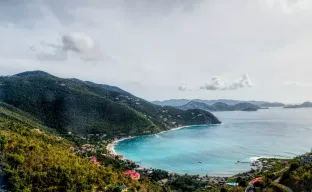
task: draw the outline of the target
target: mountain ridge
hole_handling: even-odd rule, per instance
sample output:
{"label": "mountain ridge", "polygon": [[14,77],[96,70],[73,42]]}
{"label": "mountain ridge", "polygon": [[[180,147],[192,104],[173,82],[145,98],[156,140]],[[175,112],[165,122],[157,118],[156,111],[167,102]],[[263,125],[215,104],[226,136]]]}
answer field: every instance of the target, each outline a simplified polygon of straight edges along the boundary
{"label": "mountain ridge", "polygon": [[212,100],[194,99],[168,99],[170,100],[156,101],[150,101],[153,103],[162,106],[172,106],[176,107],[184,105],[190,102],[190,101],[194,101],[204,103],[208,105],[212,105],[218,102],[221,102],[230,105],[234,105],[240,103],[250,103],[254,105],[256,105],[260,107],[283,107],[286,105],[284,104],[279,102],[275,102],[257,101],[253,100],[249,101],[240,100],[222,99]]}
{"label": "mountain ridge", "polygon": [[131,135],[143,135],[155,133],[180,126],[196,124],[217,124],[221,122],[209,112],[201,110],[193,110],[183,111],[170,106],[163,107],[153,104],[145,100],[135,96],[117,87],[87,82],[76,79],[66,79],[57,77],[41,71],[29,71],[10,76],[4,76],[0,77],[0,100],[29,113],[38,118],[48,126],[62,132],[71,131],[84,134],[89,133],[101,133],[106,134],[110,137],[123,137]]}
{"label": "mountain ridge", "polygon": [[190,102],[182,106],[181,106],[176,107],[183,110],[196,109],[200,109],[210,111],[256,111],[261,108],[257,106],[249,103],[240,103],[233,105],[229,105],[225,103],[219,102],[215,103],[212,105],[207,105],[206,103],[202,103],[197,101],[190,101]]}
{"label": "mountain ridge", "polygon": [[307,101],[303,103],[298,105],[288,105],[283,108],[311,108],[312,106],[312,102]]}

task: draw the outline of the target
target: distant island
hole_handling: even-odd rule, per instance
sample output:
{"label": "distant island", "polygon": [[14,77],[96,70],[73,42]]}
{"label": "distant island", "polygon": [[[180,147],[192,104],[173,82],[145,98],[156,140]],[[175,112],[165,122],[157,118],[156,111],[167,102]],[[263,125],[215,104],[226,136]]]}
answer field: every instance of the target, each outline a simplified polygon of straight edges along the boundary
{"label": "distant island", "polygon": [[286,106],[285,104],[278,102],[271,102],[261,101],[257,101],[251,100],[253,101],[234,100],[225,99],[211,100],[193,99],[169,99],[171,100],[157,101],[152,101],[152,103],[163,106],[172,106],[177,107],[185,105],[191,102],[192,101],[197,102],[204,103],[208,105],[212,105],[219,102],[224,103],[228,105],[235,105],[241,103],[249,103],[257,106],[262,108],[275,107],[282,107]]}
{"label": "distant island", "polygon": [[283,107],[285,108],[311,108],[312,107],[312,103],[310,102],[305,102],[299,105],[289,105]]}
{"label": "distant island", "polygon": [[256,111],[260,109],[261,109],[261,107],[248,103],[240,103],[233,105],[229,105],[225,103],[219,102],[212,104],[214,105],[209,105],[205,103],[196,101],[192,101],[184,105],[176,107],[176,108],[184,110],[197,109],[199,109],[209,111]]}

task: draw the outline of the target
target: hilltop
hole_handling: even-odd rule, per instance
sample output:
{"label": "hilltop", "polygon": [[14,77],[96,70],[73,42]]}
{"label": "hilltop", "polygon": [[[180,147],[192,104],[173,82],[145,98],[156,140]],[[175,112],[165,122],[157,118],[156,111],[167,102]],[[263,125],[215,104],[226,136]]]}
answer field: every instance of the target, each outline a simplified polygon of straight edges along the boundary
{"label": "hilltop", "polygon": [[219,102],[224,103],[228,105],[235,105],[241,103],[249,103],[257,106],[260,107],[266,108],[267,107],[284,107],[285,105],[285,104],[278,102],[274,102],[256,101],[252,101],[234,100],[227,99],[209,100],[195,99],[191,100],[187,99],[169,99],[171,100],[157,101],[152,101],[152,103],[163,106],[172,106],[176,107],[186,105],[186,104],[191,102],[192,101],[197,102],[204,103],[208,105],[212,105]]}
{"label": "hilltop", "polygon": [[178,106],[177,108],[184,110],[196,109],[200,109],[210,111],[256,111],[261,108],[260,107],[249,103],[240,103],[233,105],[229,105],[225,103],[219,102],[212,104],[214,105],[209,105],[205,103],[194,101],[192,101],[182,106]]}
{"label": "hilltop", "polygon": [[299,105],[290,105],[283,107],[286,108],[311,108],[312,107],[312,103],[310,102],[305,102]]}
{"label": "hilltop", "polygon": [[0,77],[0,100],[24,111],[29,113],[43,122],[44,125],[52,128],[62,133],[70,131],[80,134],[95,133],[99,133],[107,135],[107,137],[123,137],[131,135],[141,135],[154,133],[180,126],[198,124],[217,124],[221,122],[209,112],[197,109],[185,111],[168,106],[163,107],[151,103],[133,95],[117,87],[89,82],[85,82],[77,79],[65,79],[57,77],[41,71],[33,71],[18,74],[11,76]]}

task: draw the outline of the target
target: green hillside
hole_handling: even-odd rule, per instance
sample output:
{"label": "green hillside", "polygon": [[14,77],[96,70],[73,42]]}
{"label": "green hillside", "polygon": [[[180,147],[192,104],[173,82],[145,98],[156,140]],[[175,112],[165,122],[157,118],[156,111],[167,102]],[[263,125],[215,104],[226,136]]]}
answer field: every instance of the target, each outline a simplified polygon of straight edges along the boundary
{"label": "green hillside", "polygon": [[40,120],[47,126],[55,129],[60,132],[72,131],[79,134],[94,133],[100,133],[105,134],[109,137],[119,137],[131,135],[138,135],[155,133],[175,127],[183,125],[202,124],[220,123],[220,121],[210,113],[202,110],[194,110],[184,111],[171,107],[161,107],[134,96],[129,93],[118,88],[105,85],[100,85],[75,79],[62,79],[40,71],[35,71],[31,72],[26,72],[11,76],[0,77],[0,100],[14,106],[31,114]]}
{"label": "green hillside", "polygon": [[128,178],[122,175],[121,171],[108,167],[103,166],[99,167],[90,163],[87,158],[81,158],[69,151],[71,143],[57,136],[50,135],[45,132],[48,128],[40,124],[40,121],[24,112],[1,102],[0,109],[0,174],[1,178],[0,183],[5,185],[9,191],[19,191],[23,192],[32,191],[97,191],[113,191],[116,187],[125,186],[131,191],[163,191],[160,187],[147,180],[143,179],[139,181],[132,181]]}
{"label": "green hillside", "polygon": [[282,175],[280,183],[286,185],[291,188],[295,191],[311,191],[312,189],[312,163],[302,163],[301,160],[304,156],[307,158],[312,159],[312,152],[301,156],[300,156],[292,160],[290,165],[288,169]]}

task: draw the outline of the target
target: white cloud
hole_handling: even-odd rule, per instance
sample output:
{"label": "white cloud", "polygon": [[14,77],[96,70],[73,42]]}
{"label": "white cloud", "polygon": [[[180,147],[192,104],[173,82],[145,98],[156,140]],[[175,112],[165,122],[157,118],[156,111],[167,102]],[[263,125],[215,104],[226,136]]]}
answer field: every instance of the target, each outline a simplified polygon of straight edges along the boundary
{"label": "white cloud", "polygon": [[[94,40],[91,37],[84,33],[80,32],[72,32],[61,37],[61,42],[57,43],[48,43],[44,41],[41,42],[42,48],[43,46],[44,51],[38,53],[38,57],[39,59],[50,60],[55,60],[59,61],[68,59],[68,54],[74,53],[75,54],[80,58],[85,61],[95,60],[99,59],[98,49],[97,51]],[[50,54],[48,51],[47,53],[47,48],[50,48]],[[35,46],[31,46],[32,51],[34,47]]]}
{"label": "white cloud", "polygon": [[211,81],[211,83],[208,83],[203,86],[200,87],[200,89],[209,90],[235,90],[243,88],[252,87],[252,83],[248,75],[246,74],[245,74],[238,80],[233,82],[229,82],[226,80],[224,80],[220,77],[213,77]]}

